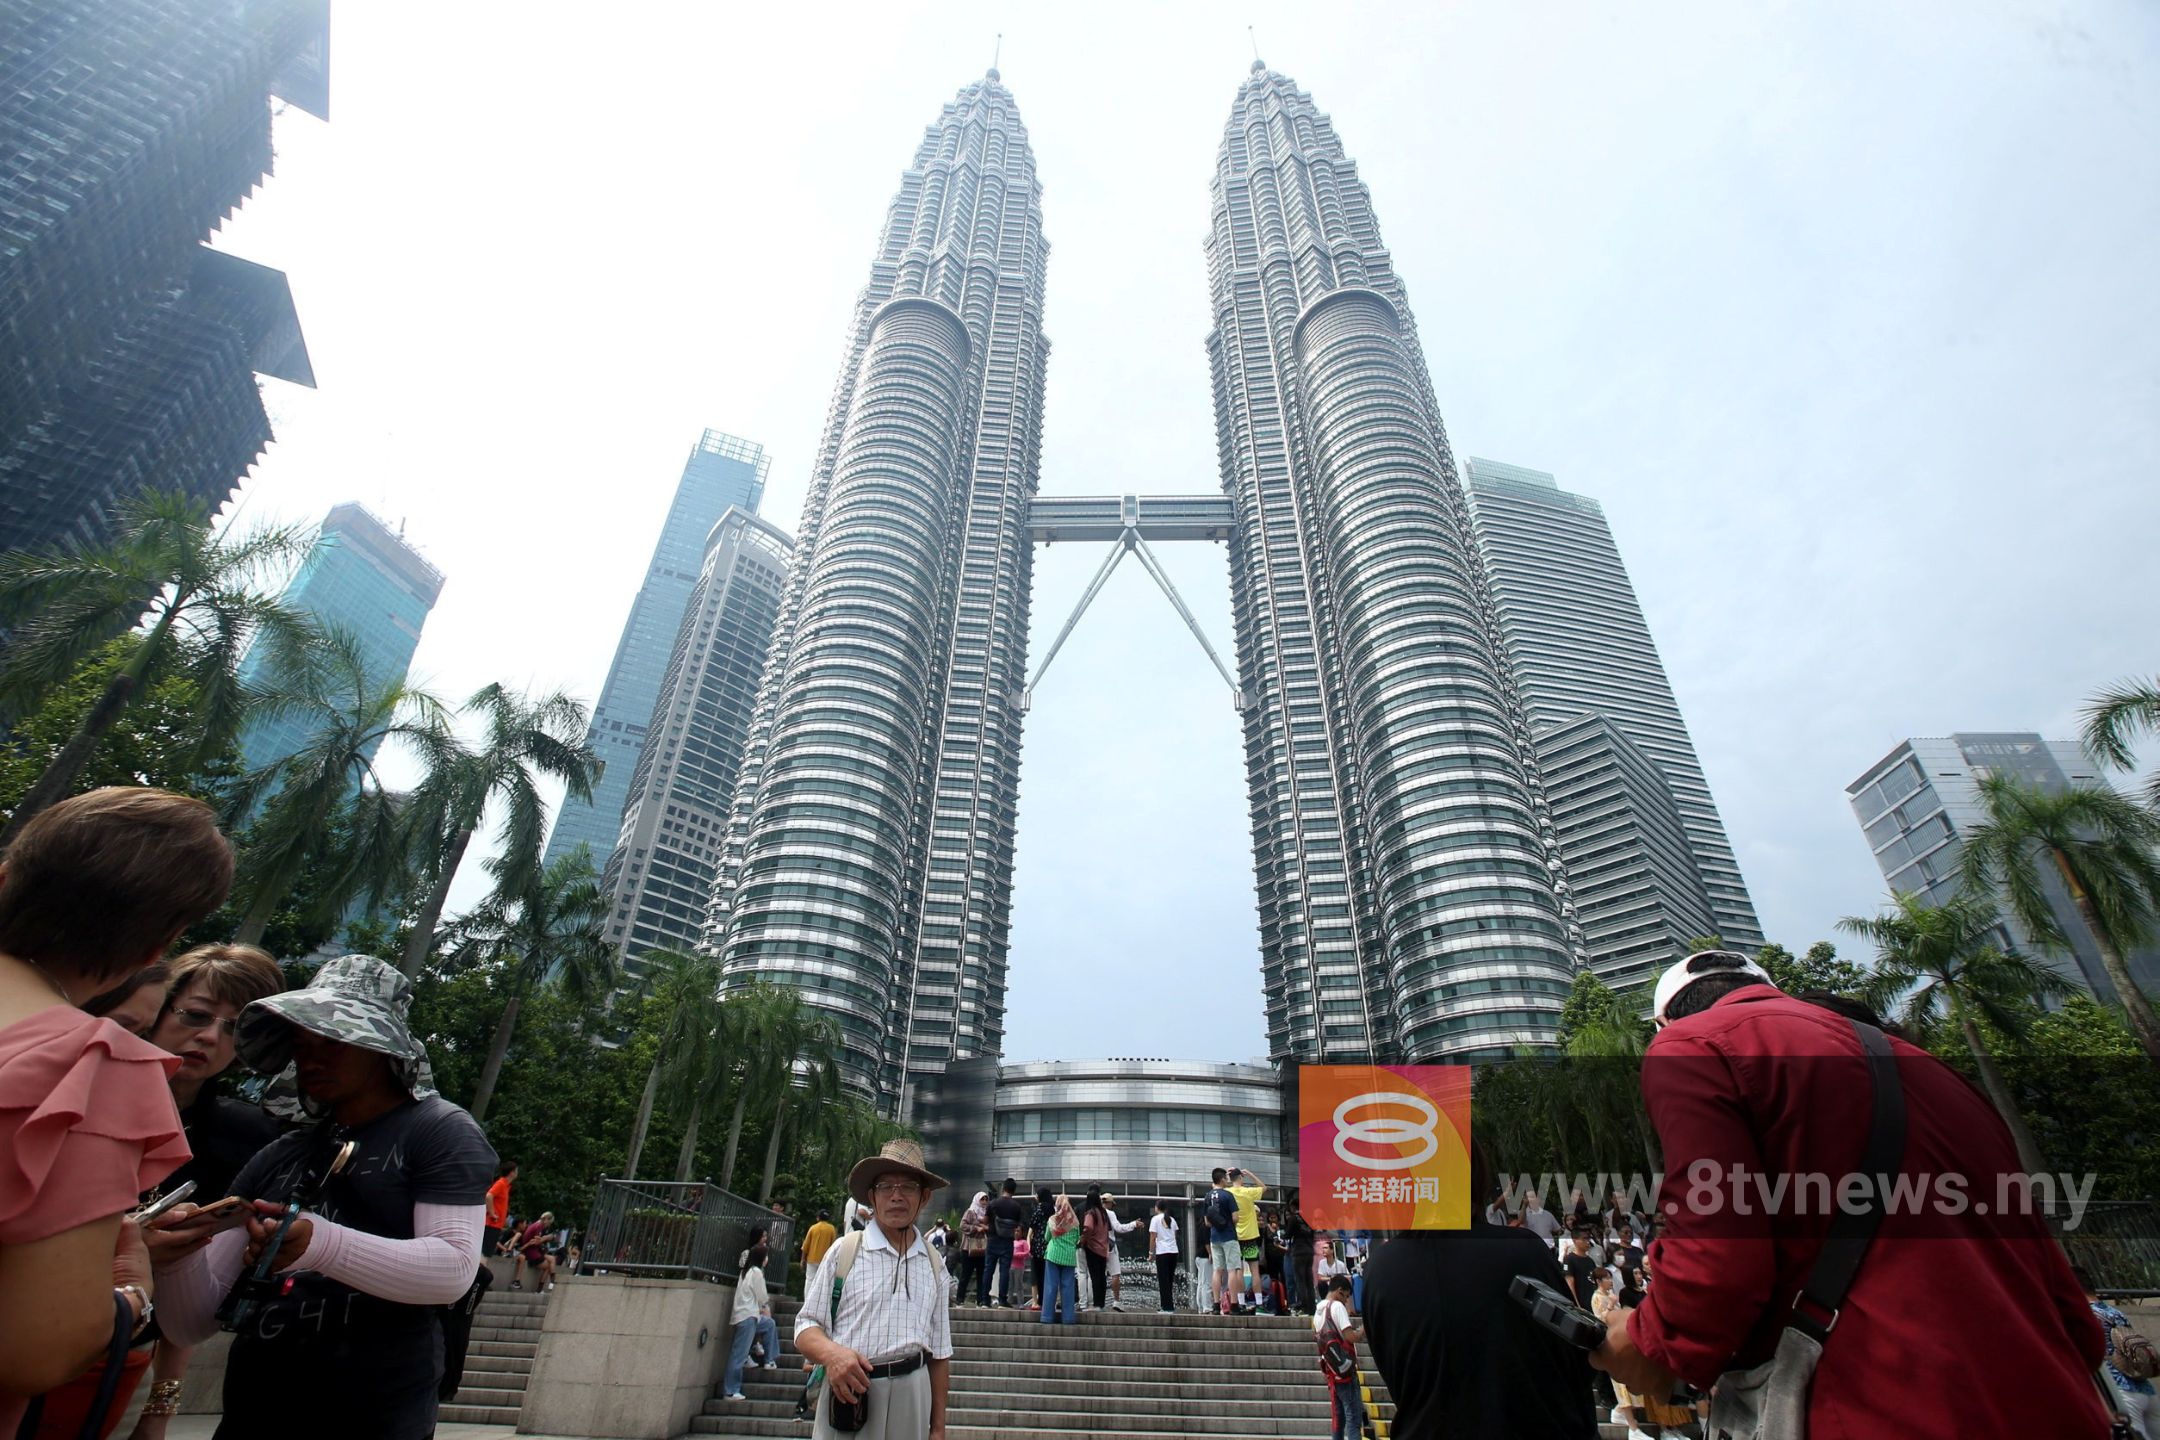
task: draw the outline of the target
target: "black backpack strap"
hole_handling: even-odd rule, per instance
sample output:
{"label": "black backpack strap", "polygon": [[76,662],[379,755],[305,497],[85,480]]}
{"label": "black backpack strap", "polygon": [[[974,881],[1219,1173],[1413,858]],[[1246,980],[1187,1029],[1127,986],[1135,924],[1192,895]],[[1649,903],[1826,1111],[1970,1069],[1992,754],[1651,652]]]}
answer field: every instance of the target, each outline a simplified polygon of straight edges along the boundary
{"label": "black backpack strap", "polygon": [[1870,1126],[1859,1169],[1869,1180],[1866,1206],[1858,1208],[1838,1207],[1813,1268],[1797,1295],[1787,1325],[1821,1343],[1835,1326],[1843,1301],[1884,1214],[1883,1190],[1900,1171],[1906,1144],[1906,1107],[1892,1047],[1880,1029],[1857,1020],[1850,1021],[1868,1059],[1872,1096]]}

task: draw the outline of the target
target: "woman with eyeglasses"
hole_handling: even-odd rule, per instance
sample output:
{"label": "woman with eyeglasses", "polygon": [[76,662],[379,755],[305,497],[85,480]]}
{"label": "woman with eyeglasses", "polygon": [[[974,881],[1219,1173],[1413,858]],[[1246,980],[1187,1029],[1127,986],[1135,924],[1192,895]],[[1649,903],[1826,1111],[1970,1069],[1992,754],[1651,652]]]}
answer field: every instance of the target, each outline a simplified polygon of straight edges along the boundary
{"label": "woman with eyeglasses", "polygon": [[[238,1171],[281,1132],[278,1123],[257,1106],[218,1094],[213,1082],[234,1063],[237,1019],[249,1003],[285,989],[282,969],[267,952],[247,945],[217,944],[197,947],[159,968],[171,971],[162,1006],[144,1038],[182,1061],[168,1081],[193,1157],[159,1188],[166,1193],[191,1179],[195,1184],[194,1202],[206,1205],[229,1194]],[[162,1440],[177,1407],[193,1347],[160,1342],[151,1360],[152,1388],[128,1440]],[[132,1376],[113,1411],[117,1419],[133,1388]]]}

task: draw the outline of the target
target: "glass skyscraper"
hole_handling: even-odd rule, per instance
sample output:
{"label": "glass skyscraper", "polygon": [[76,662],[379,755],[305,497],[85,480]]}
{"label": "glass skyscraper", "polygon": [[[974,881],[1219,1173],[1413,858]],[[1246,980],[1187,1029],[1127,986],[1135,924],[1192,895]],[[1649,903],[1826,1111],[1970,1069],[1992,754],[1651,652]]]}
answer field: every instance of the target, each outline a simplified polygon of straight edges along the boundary
{"label": "glass skyscraper", "polygon": [[271,96],[327,116],[327,0],[251,0],[245,4],[176,0],[0,0],[0,363],[0,552],[106,538],[116,504],[152,487],[221,508],[272,436],[255,375],[314,383],[285,275],[201,245],[272,169]]}
{"label": "glass skyscraper", "polygon": [[[1707,928],[1729,946],[1751,950],[1765,943],[1760,924],[1684,720],[1602,509],[1596,500],[1561,490],[1550,474],[1473,457],[1466,468],[1478,543],[1516,688],[1534,738],[1590,714],[1606,716],[1663,773],[1686,835],[1713,925]],[[1636,885],[1607,889],[1577,883],[1571,888],[1594,967],[1623,984],[1641,978],[1655,959],[1624,896],[1653,882],[1648,841]],[[1556,833],[1570,876],[1596,868],[1610,886],[1609,860],[1563,824]],[[1666,906],[1668,927],[1684,953],[1683,923],[1695,917],[1676,901]],[[1600,896],[1621,908],[1593,915]]]}
{"label": "glass skyscraper", "polygon": [[617,842],[625,805],[686,608],[700,579],[708,536],[731,505],[754,515],[761,500],[769,463],[760,445],[708,428],[694,448],[685,465],[641,585],[631,607],[590,723],[586,742],[605,764],[588,803],[565,800],[556,817],[544,856],[550,862],[584,845],[596,870],[605,865]]}
{"label": "glass skyscraper", "polygon": [[708,536],[703,566],[682,620],[641,753],[631,779],[620,832],[601,879],[613,905],[607,936],[619,947],[633,976],[641,973],[641,956],[657,947],[694,948],[700,937],[758,686],[784,584],[791,544],[784,532],[742,510],[730,508]]}
{"label": "glass skyscraper", "polygon": [[[419,642],[424,623],[441,591],[445,578],[402,537],[357,503],[334,506],[322,524],[317,539],[284,592],[284,600],[325,627],[345,630],[357,641],[368,682],[378,686],[404,678]],[[257,770],[297,752],[310,738],[307,716],[265,718],[251,724],[242,735],[241,747],[246,767]],[[252,649],[239,668],[243,684],[266,682],[267,652]]]}
{"label": "glass skyscraper", "polygon": [[[1963,834],[1983,817],[1977,782],[1993,771],[2055,794],[2073,787],[2106,787],[2108,782],[2090,756],[2076,742],[2047,740],[2032,732],[1978,732],[1904,740],[1847,788],[1847,796],[1877,863],[1892,890],[1939,904],[1958,891]],[[2045,950],[2019,922],[2004,914],[2000,942],[2046,963],[2105,1002],[2113,1002],[2117,991],[2060,875],[2043,866],[2040,883],[2057,926],[2069,942],[2069,953]],[[2124,955],[2134,978],[2147,990],[2160,990],[2160,948],[2145,946]]]}
{"label": "glass skyscraper", "polygon": [[1013,98],[994,70],[943,108],[903,175],[856,309],[807,499],[726,841],[710,930],[730,986],[762,979],[795,985],[840,1024],[850,1081],[889,1110],[905,1110],[909,1077],[939,1073],[948,1061],[1001,1050],[1031,553],[1028,504],[1036,487],[1047,345],[1041,327],[1047,251],[1032,153]]}
{"label": "glass skyscraper", "polygon": [[1256,61],[1235,102],[1218,156],[1207,255],[1215,328],[1208,342],[1223,479],[1240,522],[1230,552],[1244,718],[1270,1052],[1275,1058],[1471,1056],[1552,1041],[1575,963],[1533,797],[1527,741],[1499,652],[1466,504],[1402,282],[1383,243],[1370,197],[1329,118],[1291,80]]}

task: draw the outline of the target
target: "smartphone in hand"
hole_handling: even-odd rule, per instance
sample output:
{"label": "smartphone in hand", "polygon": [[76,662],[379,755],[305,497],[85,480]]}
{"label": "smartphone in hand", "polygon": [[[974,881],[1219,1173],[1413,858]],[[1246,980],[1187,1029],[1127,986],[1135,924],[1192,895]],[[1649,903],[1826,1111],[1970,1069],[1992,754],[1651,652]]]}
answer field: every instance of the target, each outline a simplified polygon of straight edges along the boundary
{"label": "smartphone in hand", "polygon": [[176,1217],[163,1217],[152,1227],[158,1230],[198,1238],[215,1235],[242,1225],[254,1211],[249,1201],[237,1196],[230,1196]]}

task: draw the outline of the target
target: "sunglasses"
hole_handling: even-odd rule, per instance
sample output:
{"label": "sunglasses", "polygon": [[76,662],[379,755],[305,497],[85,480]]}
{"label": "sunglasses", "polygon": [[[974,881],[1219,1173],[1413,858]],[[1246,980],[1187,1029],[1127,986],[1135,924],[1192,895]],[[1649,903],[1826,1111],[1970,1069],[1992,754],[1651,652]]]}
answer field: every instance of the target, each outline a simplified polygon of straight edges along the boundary
{"label": "sunglasses", "polygon": [[194,1031],[201,1031],[216,1025],[228,1039],[236,1037],[238,1020],[219,1016],[212,1012],[192,1007],[171,1009],[169,1014],[185,1028]]}

